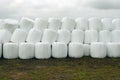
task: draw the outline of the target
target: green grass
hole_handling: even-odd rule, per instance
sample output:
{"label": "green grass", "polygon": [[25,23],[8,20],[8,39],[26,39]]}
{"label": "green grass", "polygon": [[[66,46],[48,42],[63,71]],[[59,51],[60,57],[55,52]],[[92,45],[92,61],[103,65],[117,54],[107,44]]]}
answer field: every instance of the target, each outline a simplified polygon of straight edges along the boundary
{"label": "green grass", "polygon": [[120,58],[111,58],[99,59],[95,59],[88,57],[83,57],[85,58],[77,59],[72,59],[68,58],[64,59],[55,59],[41,60],[34,59],[26,60],[22,60],[18,59],[12,60],[0,59],[0,80],[120,80]]}

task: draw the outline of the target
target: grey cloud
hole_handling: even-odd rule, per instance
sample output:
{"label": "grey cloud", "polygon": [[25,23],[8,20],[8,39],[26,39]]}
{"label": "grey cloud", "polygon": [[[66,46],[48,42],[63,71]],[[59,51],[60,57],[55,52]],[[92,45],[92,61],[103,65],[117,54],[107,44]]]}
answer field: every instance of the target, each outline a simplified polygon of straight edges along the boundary
{"label": "grey cloud", "polygon": [[[20,19],[20,18],[25,16],[28,17],[33,18],[33,19],[37,17],[41,17],[45,18],[52,17],[65,17],[63,16],[73,17],[86,16],[84,17],[94,16],[105,17],[103,16],[110,17],[119,17],[120,13],[120,9],[119,11],[120,5],[120,1],[116,0],[112,1],[114,0],[71,0],[70,4],[69,1],[70,0],[61,0],[61,3],[60,0],[53,0],[54,3],[48,1],[52,1],[50,0],[35,0],[33,1],[38,1],[38,3],[32,3],[33,0],[23,0],[19,2],[19,0],[4,0],[3,4],[1,1],[3,0],[0,0],[0,18],[15,18]],[[116,9],[118,10],[113,10]],[[101,9],[98,9],[99,8]]]}
{"label": "grey cloud", "polygon": [[120,0],[87,0],[83,1],[83,6],[93,7],[93,8],[106,9],[120,9]]}

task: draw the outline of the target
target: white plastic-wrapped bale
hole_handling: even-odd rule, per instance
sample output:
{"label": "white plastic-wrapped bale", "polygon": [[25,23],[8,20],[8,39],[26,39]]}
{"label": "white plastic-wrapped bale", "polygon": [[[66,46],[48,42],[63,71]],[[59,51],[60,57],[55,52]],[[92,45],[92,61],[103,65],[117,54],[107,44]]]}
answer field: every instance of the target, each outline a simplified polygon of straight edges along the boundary
{"label": "white plastic-wrapped bale", "polygon": [[80,30],[74,30],[72,31],[71,42],[78,42],[83,43],[84,39],[84,31]]}
{"label": "white plastic-wrapped bale", "polygon": [[37,44],[36,42],[35,49],[35,57],[38,59],[47,59],[51,57],[51,45],[49,43],[43,42],[38,42]]}
{"label": "white plastic-wrapped bale", "polygon": [[104,18],[100,21],[102,21],[102,30],[111,30],[109,31],[113,30],[112,19],[113,18]]}
{"label": "white plastic-wrapped bale", "polygon": [[60,42],[54,42],[52,45],[52,57],[57,58],[66,58],[67,56],[67,44]]}
{"label": "white plastic-wrapped bale", "polygon": [[107,30],[103,30],[99,32],[99,41],[102,42],[111,42],[111,32]]}
{"label": "white plastic-wrapped bale", "polygon": [[21,29],[16,29],[13,33],[12,38],[11,36],[11,41],[14,42],[18,43],[21,42],[25,42],[27,36],[27,32]]}
{"label": "white plastic-wrapped bale", "polygon": [[57,32],[54,30],[49,29],[45,29],[42,39],[42,42],[49,42],[51,44],[56,41],[57,37]]}
{"label": "white plastic-wrapped bale", "polygon": [[42,32],[41,31],[34,28],[30,30],[27,37],[26,41],[29,42],[33,42],[34,43],[42,41],[41,40]]}
{"label": "white plastic-wrapped bale", "polygon": [[1,29],[0,32],[0,43],[2,43],[9,42],[11,38],[12,35],[11,32],[7,31],[9,30]]}
{"label": "white plastic-wrapped bale", "polygon": [[57,42],[63,42],[67,44],[69,43],[71,39],[71,35],[70,31],[66,30],[58,30],[58,35]]}
{"label": "white plastic-wrapped bale", "polygon": [[2,55],[2,44],[0,44],[0,59]]}
{"label": "white plastic-wrapped bale", "polygon": [[0,19],[0,29],[2,29],[4,20]]}
{"label": "white plastic-wrapped bale", "polygon": [[19,58],[22,59],[29,59],[34,58],[35,54],[35,48],[33,43],[20,43],[19,46]]}
{"label": "white plastic-wrapped bale", "polygon": [[17,43],[5,43],[3,46],[3,57],[6,59],[14,59],[18,58],[19,48]]}
{"label": "white plastic-wrapped bale", "polygon": [[47,29],[48,23],[48,21],[44,19],[40,18],[36,18],[35,21],[34,28],[35,28],[42,31],[43,33],[44,29]]}
{"label": "white plastic-wrapped bale", "polygon": [[114,58],[119,57],[120,57],[120,43],[108,43],[107,46],[107,53],[108,57],[116,57]]}
{"label": "white plastic-wrapped bale", "polygon": [[2,25],[2,28],[7,30],[11,32],[12,34],[17,27],[18,29],[18,21],[17,20],[9,19],[5,19]]}
{"label": "white plastic-wrapped bale", "polygon": [[84,53],[84,51],[83,44],[81,43],[76,43],[78,42],[74,43],[70,43],[69,46],[69,55],[68,53],[69,57],[75,58],[79,58],[83,57]]}
{"label": "white plastic-wrapped bale", "polygon": [[112,33],[112,42],[120,42],[120,30],[113,30]]}
{"label": "white plastic-wrapped bale", "polygon": [[73,30],[75,26],[75,22],[74,19],[69,18],[65,17],[62,19],[62,24],[61,29],[65,29],[71,31]]}
{"label": "white plastic-wrapped bale", "polygon": [[120,30],[120,19],[118,17],[117,19],[113,19],[112,23],[113,25],[114,30]]}
{"label": "white plastic-wrapped bale", "polygon": [[49,18],[48,23],[49,21],[48,29],[57,30],[60,28],[61,24],[61,23],[60,19],[54,18]]}
{"label": "white plastic-wrapped bale", "polygon": [[100,19],[99,18],[91,17],[93,18],[89,18],[89,29],[91,30],[95,30],[100,31],[102,28],[102,23]]}
{"label": "white plastic-wrapped bale", "polygon": [[84,48],[84,56],[89,56],[90,54],[90,45],[88,44],[83,44]]}
{"label": "white plastic-wrapped bale", "polygon": [[35,22],[31,19],[25,17],[22,17],[21,21],[20,19],[20,28],[28,32],[32,27],[33,29],[34,23]]}
{"label": "white plastic-wrapped bale", "polygon": [[4,19],[6,20],[2,20],[1,29],[5,29],[11,32],[12,34],[17,27],[18,29],[18,21],[14,19]]}
{"label": "white plastic-wrapped bale", "polygon": [[85,43],[98,42],[98,32],[95,30],[86,30],[85,33],[85,40],[84,41]]}
{"label": "white plastic-wrapped bale", "polygon": [[76,21],[76,29],[84,30],[88,30],[89,26],[89,24],[88,19],[84,18],[78,18],[74,21]]}
{"label": "white plastic-wrapped bale", "polygon": [[107,54],[107,50],[106,45],[102,42],[93,42],[95,43],[91,43],[90,53],[91,57],[96,58],[105,58]]}

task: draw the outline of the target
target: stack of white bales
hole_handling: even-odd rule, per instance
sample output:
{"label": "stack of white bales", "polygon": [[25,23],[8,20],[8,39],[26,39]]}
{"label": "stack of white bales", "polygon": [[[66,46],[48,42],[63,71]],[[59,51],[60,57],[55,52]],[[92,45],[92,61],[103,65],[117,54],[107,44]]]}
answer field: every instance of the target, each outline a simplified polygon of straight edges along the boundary
{"label": "stack of white bales", "polygon": [[89,55],[94,58],[105,58],[106,56],[111,57],[120,57],[120,36],[119,38],[120,32],[120,19],[102,18],[102,19],[94,17],[88,18],[90,19],[84,18],[78,18],[74,19],[66,17],[65,17],[61,20],[57,18],[49,18],[48,21],[45,19],[40,18],[36,18],[34,22],[32,19],[31,19],[24,17],[20,20],[19,24],[17,20],[9,19],[1,20],[2,24],[2,26],[0,23],[0,58],[2,55],[2,43],[3,45],[3,57],[7,59],[14,59],[19,57],[21,59],[30,59],[36,57],[34,58],[41,59],[47,59],[51,57],[51,56],[55,58],[65,58],[68,56],[72,58],[80,58],[84,56],[89,56]]}

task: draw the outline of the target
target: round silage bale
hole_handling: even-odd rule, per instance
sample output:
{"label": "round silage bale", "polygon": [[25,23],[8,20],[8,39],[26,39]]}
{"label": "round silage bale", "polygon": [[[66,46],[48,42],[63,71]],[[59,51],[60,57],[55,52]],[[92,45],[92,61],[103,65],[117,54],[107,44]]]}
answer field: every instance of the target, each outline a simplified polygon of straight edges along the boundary
{"label": "round silage bale", "polygon": [[49,43],[45,42],[38,42],[37,44],[36,42],[35,49],[35,58],[40,59],[47,59],[51,57],[51,45]]}
{"label": "round silage bale", "polygon": [[96,58],[105,58],[107,54],[107,49],[105,43],[101,42],[93,42],[95,43],[91,43],[90,52],[91,57]]}
{"label": "round silage bale", "polygon": [[34,43],[25,43],[23,42],[19,44],[19,58],[22,59],[29,59],[34,58],[35,54],[35,50]]}
{"label": "round silage bale", "polygon": [[66,58],[67,56],[67,44],[60,42],[54,42],[52,45],[52,57],[57,58]]}
{"label": "round silage bale", "polygon": [[69,57],[76,58],[80,58],[84,56],[84,50],[83,45],[84,44],[75,42],[73,43],[69,43],[69,54],[68,52]]}

